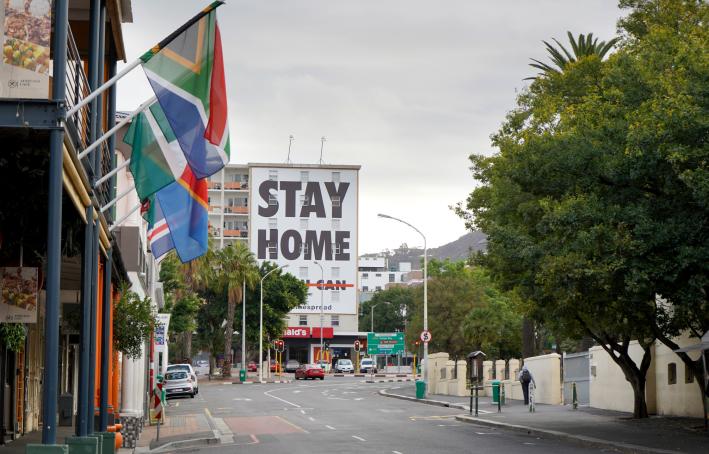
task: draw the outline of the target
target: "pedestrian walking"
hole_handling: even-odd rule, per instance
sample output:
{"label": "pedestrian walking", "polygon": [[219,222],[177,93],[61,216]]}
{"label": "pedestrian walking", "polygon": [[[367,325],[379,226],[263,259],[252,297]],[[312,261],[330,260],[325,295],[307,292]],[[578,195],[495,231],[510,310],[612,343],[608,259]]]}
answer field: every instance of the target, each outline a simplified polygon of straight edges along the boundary
{"label": "pedestrian walking", "polygon": [[536,387],[536,382],[535,384],[534,378],[532,374],[529,370],[525,364],[521,370],[518,378],[522,386],[524,401],[525,405],[529,405],[529,394],[530,384]]}

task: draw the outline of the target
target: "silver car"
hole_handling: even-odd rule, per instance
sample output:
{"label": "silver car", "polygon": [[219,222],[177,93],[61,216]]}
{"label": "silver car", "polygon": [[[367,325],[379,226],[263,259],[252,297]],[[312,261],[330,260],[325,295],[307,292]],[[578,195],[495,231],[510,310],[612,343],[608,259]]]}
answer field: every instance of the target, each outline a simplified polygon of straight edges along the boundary
{"label": "silver car", "polygon": [[196,393],[191,379],[186,371],[182,370],[177,370],[175,371],[170,371],[165,374],[163,388],[166,393],[166,398],[169,398],[180,395],[188,395],[193,399]]}
{"label": "silver car", "polygon": [[190,364],[180,364],[168,365],[166,372],[180,371],[181,370],[187,372],[192,383],[194,389],[194,393],[198,394],[199,390],[198,379],[196,374],[193,368]]}

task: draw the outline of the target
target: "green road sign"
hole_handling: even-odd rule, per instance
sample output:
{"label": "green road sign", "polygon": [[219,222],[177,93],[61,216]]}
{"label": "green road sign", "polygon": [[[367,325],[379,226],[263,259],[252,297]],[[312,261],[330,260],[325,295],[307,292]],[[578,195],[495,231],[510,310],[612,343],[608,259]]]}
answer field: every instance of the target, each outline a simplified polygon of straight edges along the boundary
{"label": "green road sign", "polygon": [[401,353],[405,353],[404,334],[403,332],[391,333],[375,333],[369,332],[367,336],[367,353],[370,355],[375,355],[382,354],[393,355]]}

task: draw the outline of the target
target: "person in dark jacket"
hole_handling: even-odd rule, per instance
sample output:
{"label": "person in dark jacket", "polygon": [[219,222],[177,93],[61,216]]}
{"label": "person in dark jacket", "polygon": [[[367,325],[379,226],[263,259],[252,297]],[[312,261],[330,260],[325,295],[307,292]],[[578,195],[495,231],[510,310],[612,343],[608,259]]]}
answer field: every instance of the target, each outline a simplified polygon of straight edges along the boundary
{"label": "person in dark jacket", "polygon": [[529,389],[530,383],[535,386],[534,378],[532,374],[529,370],[525,364],[519,373],[519,377],[518,378],[522,386],[523,393],[524,399],[524,404],[529,406]]}

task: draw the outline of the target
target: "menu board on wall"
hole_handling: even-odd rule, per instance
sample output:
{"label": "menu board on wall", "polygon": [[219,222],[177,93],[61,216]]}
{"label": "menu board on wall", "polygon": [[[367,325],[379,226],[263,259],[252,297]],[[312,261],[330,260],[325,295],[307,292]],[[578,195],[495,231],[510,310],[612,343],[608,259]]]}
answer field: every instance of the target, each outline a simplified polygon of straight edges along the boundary
{"label": "menu board on wall", "polygon": [[37,323],[38,289],[38,268],[30,267],[5,267],[0,269],[0,322],[25,323]]}
{"label": "menu board on wall", "polygon": [[46,99],[49,95],[49,83],[51,70],[50,53],[51,18],[51,0],[0,0],[0,22],[2,26],[2,61],[0,65],[0,98],[23,98]]}

